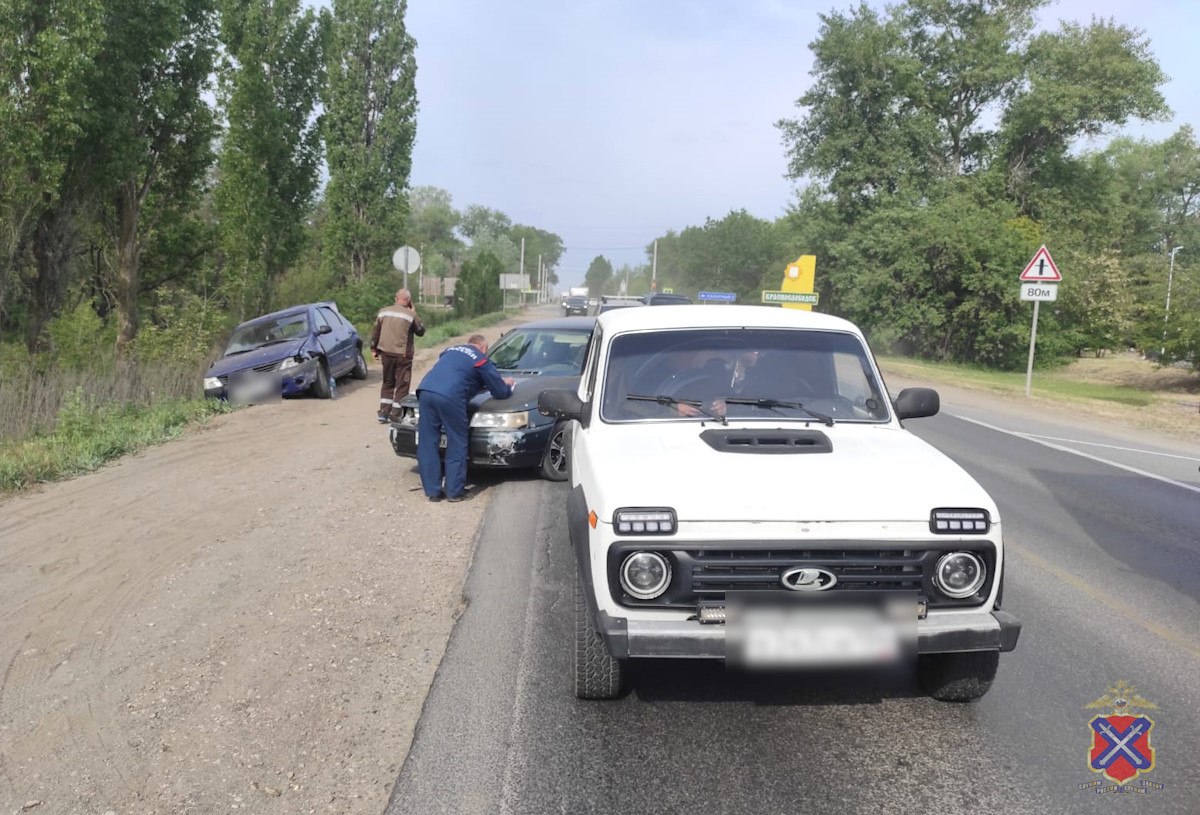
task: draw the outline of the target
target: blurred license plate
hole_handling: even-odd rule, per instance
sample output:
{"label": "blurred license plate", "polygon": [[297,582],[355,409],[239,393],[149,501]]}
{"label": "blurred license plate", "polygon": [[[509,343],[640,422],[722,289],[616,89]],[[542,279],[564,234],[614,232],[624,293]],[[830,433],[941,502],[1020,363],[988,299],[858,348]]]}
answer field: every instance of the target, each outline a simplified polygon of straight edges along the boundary
{"label": "blurred license plate", "polygon": [[[439,443],[439,447],[443,449],[447,447],[447,437],[443,434],[440,438]],[[414,432],[414,443],[419,445],[419,432]]]}
{"label": "blurred license plate", "polygon": [[265,375],[245,375],[230,383],[229,390],[229,397],[231,401],[244,404],[257,403],[279,399],[281,394],[281,385],[277,376]]}
{"label": "blurred license plate", "polygon": [[885,665],[897,662],[901,658],[903,639],[899,627],[868,609],[846,609],[830,610],[765,608],[745,610],[735,621],[727,625],[727,656],[730,661],[752,667],[827,666]]}

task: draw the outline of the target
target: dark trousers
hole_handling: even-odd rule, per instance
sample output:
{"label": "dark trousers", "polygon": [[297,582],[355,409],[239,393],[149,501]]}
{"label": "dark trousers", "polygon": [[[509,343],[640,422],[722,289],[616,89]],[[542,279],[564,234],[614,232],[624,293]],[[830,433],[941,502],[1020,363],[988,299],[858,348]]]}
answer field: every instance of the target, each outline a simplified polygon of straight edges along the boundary
{"label": "dark trousers", "polygon": [[382,363],[383,384],[381,389],[380,410],[387,411],[394,407],[399,407],[401,400],[409,393],[412,373],[412,357],[408,356],[379,352]]}
{"label": "dark trousers", "polygon": [[466,401],[450,398],[434,392],[419,390],[418,395],[419,410],[417,455],[419,472],[426,496],[435,497],[441,494],[442,463],[439,451],[440,436],[444,433],[447,439],[445,458],[445,496],[454,498],[464,492],[466,482],[468,458],[468,418]]}

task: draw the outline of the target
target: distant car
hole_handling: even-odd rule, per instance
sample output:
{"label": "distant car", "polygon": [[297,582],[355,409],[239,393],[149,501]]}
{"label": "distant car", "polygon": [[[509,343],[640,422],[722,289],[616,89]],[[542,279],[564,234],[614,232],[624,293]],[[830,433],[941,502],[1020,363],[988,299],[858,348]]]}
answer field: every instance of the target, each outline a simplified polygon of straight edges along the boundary
{"label": "distant car", "polygon": [[653,293],[645,295],[644,304],[653,306],[664,305],[683,305],[692,304],[692,300],[686,296],[670,293]]}
{"label": "distant car", "polygon": [[568,296],[563,304],[564,312],[564,316],[571,316],[575,315],[584,316],[587,314],[588,306],[588,301],[586,297],[580,296]]}
{"label": "distant car", "polygon": [[[538,468],[542,476],[555,482],[567,479],[564,422],[557,422],[539,413],[537,404],[540,393],[547,388],[577,388],[595,323],[593,317],[567,317],[526,323],[505,334],[490,350],[489,357],[504,376],[515,379],[513,395],[505,400],[494,399],[486,390],[475,396],[467,406],[471,416],[469,431],[469,464],[476,467],[497,468]],[[410,394],[400,402],[401,417],[392,423],[390,436],[394,451],[398,456],[414,458],[417,451],[419,411],[416,395]],[[447,439],[443,436],[439,444],[444,447]]]}
{"label": "distant car", "polygon": [[348,375],[356,379],[366,379],[367,371],[360,337],[354,326],[340,314],[335,303],[329,301],[298,306],[272,313],[240,324],[233,332],[221,357],[212,363],[204,379],[205,396],[236,401],[256,401],[309,392],[322,399],[332,396],[331,380]]}

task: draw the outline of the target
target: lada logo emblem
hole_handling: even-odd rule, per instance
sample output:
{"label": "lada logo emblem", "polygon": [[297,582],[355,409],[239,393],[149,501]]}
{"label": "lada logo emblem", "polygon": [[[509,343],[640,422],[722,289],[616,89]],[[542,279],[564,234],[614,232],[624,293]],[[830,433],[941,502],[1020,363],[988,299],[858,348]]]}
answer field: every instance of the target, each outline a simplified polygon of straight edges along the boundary
{"label": "lada logo emblem", "polygon": [[824,569],[807,567],[796,567],[784,571],[780,578],[783,586],[788,589],[795,591],[822,591],[832,588],[837,582],[837,577],[832,573]]}

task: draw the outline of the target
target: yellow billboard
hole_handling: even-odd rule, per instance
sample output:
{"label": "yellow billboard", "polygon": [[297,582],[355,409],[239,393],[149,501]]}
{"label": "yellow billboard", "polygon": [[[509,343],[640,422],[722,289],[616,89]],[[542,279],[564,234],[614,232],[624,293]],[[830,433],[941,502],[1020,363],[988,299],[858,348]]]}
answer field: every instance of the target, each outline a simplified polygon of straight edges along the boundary
{"label": "yellow billboard", "polygon": [[[802,255],[797,260],[786,267],[781,287],[781,292],[808,293],[813,293],[815,284],[815,255]],[[783,308],[801,309],[811,311],[813,307],[811,303],[793,303],[782,303]]]}

